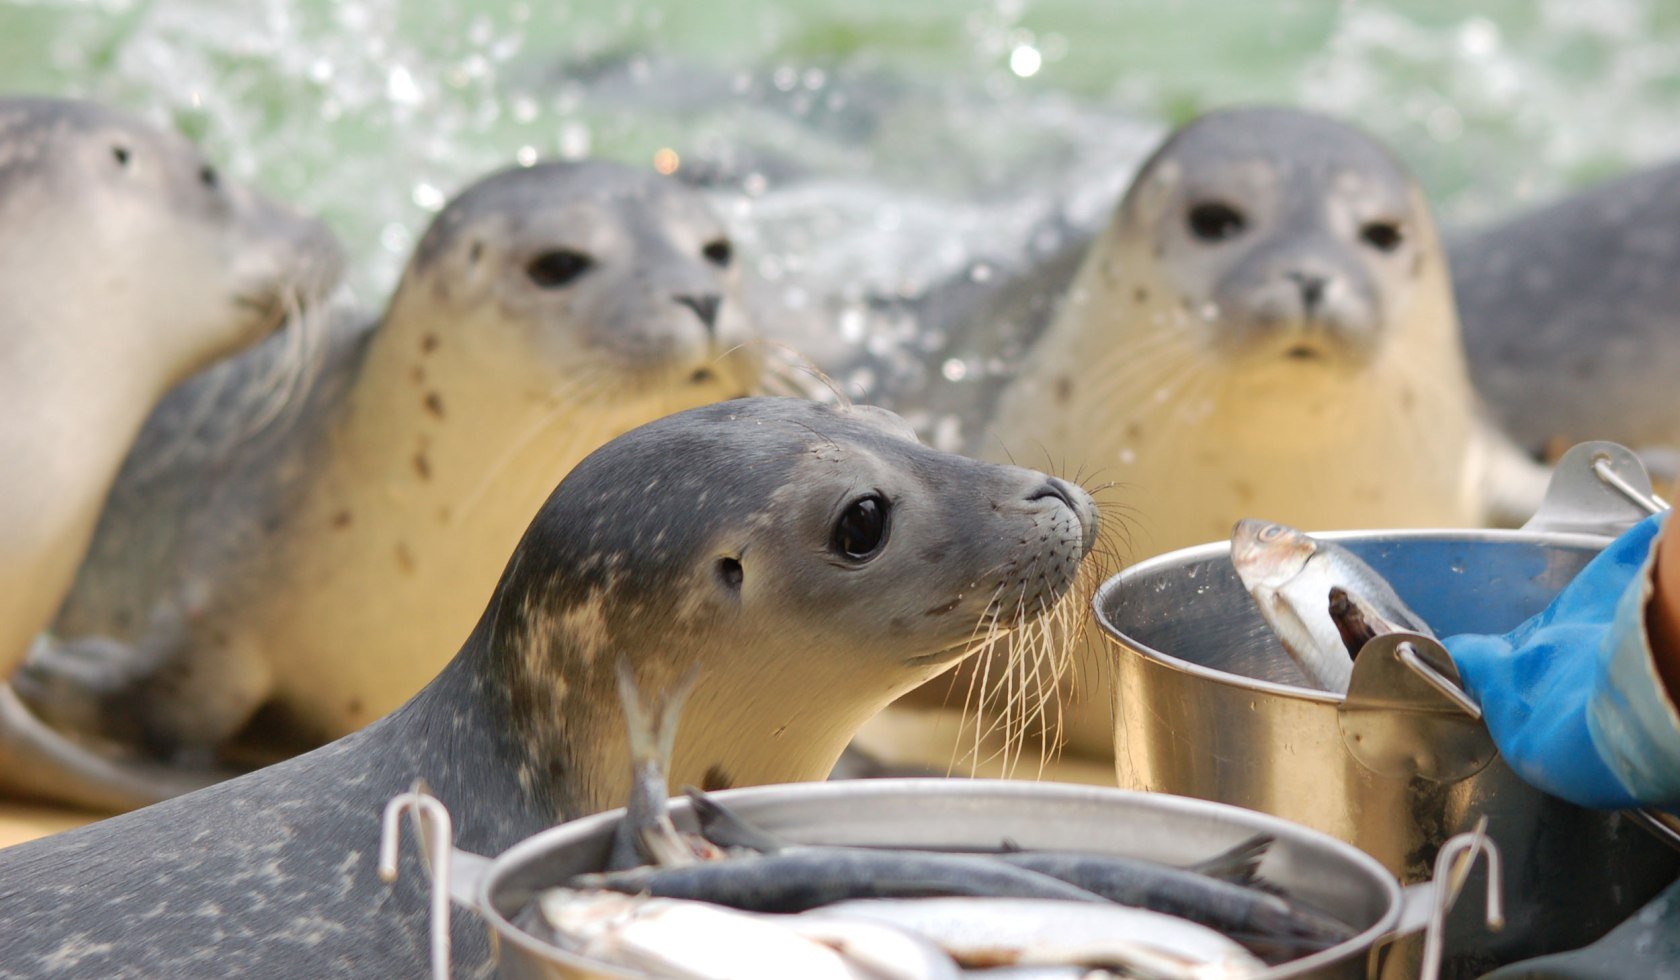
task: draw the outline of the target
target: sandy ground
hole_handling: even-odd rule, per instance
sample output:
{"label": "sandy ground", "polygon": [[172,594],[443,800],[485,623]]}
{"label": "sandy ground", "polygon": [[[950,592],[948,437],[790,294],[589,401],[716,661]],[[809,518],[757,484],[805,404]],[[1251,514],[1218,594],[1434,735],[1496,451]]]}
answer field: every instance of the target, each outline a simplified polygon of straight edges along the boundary
{"label": "sandy ground", "polygon": [[[993,739],[983,743],[982,754],[991,756],[974,769],[966,758],[952,764],[948,747],[955,744],[961,718],[957,711],[927,710],[910,711],[890,709],[873,719],[858,736],[858,744],[877,758],[893,765],[992,778],[1004,775],[999,740]],[[0,848],[81,826],[100,818],[97,814],[26,803],[0,801]],[[1113,786],[1114,780],[1112,765],[1067,756],[1046,762],[1041,776],[1036,749],[1014,767],[1013,777]]]}

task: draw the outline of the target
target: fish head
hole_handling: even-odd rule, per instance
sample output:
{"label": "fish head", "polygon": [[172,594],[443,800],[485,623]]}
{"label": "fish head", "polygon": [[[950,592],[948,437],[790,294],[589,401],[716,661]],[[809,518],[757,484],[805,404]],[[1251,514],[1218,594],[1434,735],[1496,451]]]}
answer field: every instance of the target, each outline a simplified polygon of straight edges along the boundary
{"label": "fish head", "polygon": [[1307,535],[1289,526],[1250,518],[1241,520],[1232,529],[1232,561],[1246,589],[1258,597],[1260,591],[1272,592],[1279,589],[1301,572],[1317,550],[1317,543]]}

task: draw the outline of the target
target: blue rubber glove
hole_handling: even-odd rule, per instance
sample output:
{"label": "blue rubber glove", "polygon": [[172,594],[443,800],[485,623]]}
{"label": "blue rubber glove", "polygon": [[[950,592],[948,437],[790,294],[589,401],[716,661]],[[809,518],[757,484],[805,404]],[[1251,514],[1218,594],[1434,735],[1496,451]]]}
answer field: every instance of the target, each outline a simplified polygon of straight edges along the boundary
{"label": "blue rubber glove", "polygon": [[1584,568],[1545,610],[1505,636],[1464,634],[1444,640],[1469,693],[1481,704],[1488,727],[1506,762],[1523,778],[1540,789],[1585,807],[1680,806],[1680,718],[1655,672],[1644,627],[1644,610],[1650,594],[1649,559],[1662,514],[1627,531]]}

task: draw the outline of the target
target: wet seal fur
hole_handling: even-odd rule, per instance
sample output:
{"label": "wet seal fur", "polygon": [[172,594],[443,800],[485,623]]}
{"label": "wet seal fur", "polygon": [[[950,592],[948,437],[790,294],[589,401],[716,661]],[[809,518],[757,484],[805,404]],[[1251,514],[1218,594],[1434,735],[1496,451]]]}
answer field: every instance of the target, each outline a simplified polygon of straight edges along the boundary
{"label": "wet seal fur", "polygon": [[[1126,508],[1135,559],[1225,537],[1236,520],[1256,514],[1310,529],[1357,527],[1453,527],[1527,518],[1544,492],[1545,474],[1487,425],[1470,385],[1444,257],[1424,195],[1397,161],[1370,137],[1332,119],[1292,109],[1250,108],[1213,112],[1176,131],[1146,162],[1091,248],[1059,313],[1001,400],[995,442],[1014,459],[1047,464],[1114,487],[1098,495]],[[1110,711],[1100,693],[1074,715],[1074,744],[1099,756],[1112,752]]]}
{"label": "wet seal fur", "polygon": [[[761,365],[724,226],[698,195],[670,178],[608,162],[576,162],[507,169],[476,182],[441,211],[419,244],[381,323],[371,330],[336,330],[315,384],[288,416],[241,441],[221,431],[250,414],[240,405],[274,351],[260,350],[172,398],[152,420],[126,467],[87,563],[54,629],[70,643],[37,651],[17,689],[38,715],[67,731],[90,733],[161,759],[201,757],[223,745],[264,705],[289,744],[314,748],[391,711],[437,674],[472,625],[514,544],[555,484],[581,457],[626,430],[669,413],[759,390]],[[103,782],[115,792],[77,801],[126,809],[157,799]]]}
{"label": "wet seal fur", "polygon": [[[428,960],[426,876],[411,848],[394,888],[380,883],[375,869],[383,803],[419,778],[451,809],[460,846],[490,855],[551,824],[624,803],[632,779],[627,734],[614,694],[618,658],[629,659],[639,689],[660,697],[698,663],[700,679],[686,702],[669,774],[675,786],[721,773],[734,785],[821,778],[866,717],[963,655],[992,616],[1016,627],[1067,589],[1095,536],[1095,509],[1085,493],[1040,473],[940,453],[916,443],[898,417],[868,408],[835,409],[795,399],[754,398],[694,409],[635,429],[585,459],[561,483],[527,530],[471,636],[439,677],[394,714],[311,754],[133,813],[0,852],[0,976],[415,976]],[[471,917],[459,916],[454,937],[457,976],[488,974],[486,936]],[[886,506],[878,537],[850,533],[862,499]]]}
{"label": "wet seal fur", "polygon": [[1680,411],[1673,388],[1680,373],[1680,199],[1680,162],[1619,178],[1478,231],[1449,240],[1456,300],[1462,318],[1472,377],[1500,424],[1527,450],[1539,452],[1589,439],[1608,439],[1639,449],[1680,450]]}
{"label": "wet seal fur", "polygon": [[221,176],[189,140],[109,108],[76,99],[0,97],[0,418],[0,666],[2,678],[22,660],[34,634],[48,623],[68,590],[95,528],[100,506],[145,416],[171,386],[215,359],[258,341],[282,324],[289,307],[314,305],[335,284],[343,253],[328,228]]}

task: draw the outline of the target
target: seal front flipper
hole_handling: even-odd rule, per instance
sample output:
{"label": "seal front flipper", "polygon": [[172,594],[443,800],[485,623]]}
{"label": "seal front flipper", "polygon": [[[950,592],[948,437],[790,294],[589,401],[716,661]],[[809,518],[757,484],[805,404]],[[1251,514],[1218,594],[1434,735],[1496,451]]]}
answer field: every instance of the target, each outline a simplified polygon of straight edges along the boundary
{"label": "seal front flipper", "polygon": [[48,800],[101,811],[123,811],[137,809],[226,779],[237,773],[207,769],[198,773],[140,761],[110,759],[65,737],[34,717],[9,685],[0,684],[0,788],[6,795]]}
{"label": "seal front flipper", "polygon": [[188,760],[204,757],[238,731],[270,694],[273,680],[266,660],[247,638],[202,635],[193,617],[176,602],[159,606],[140,641],[131,646],[99,636],[64,642],[38,640],[14,681],[17,694],[37,717],[58,729],[137,746],[160,762],[177,762],[195,786],[203,784],[193,770],[211,771]]}

